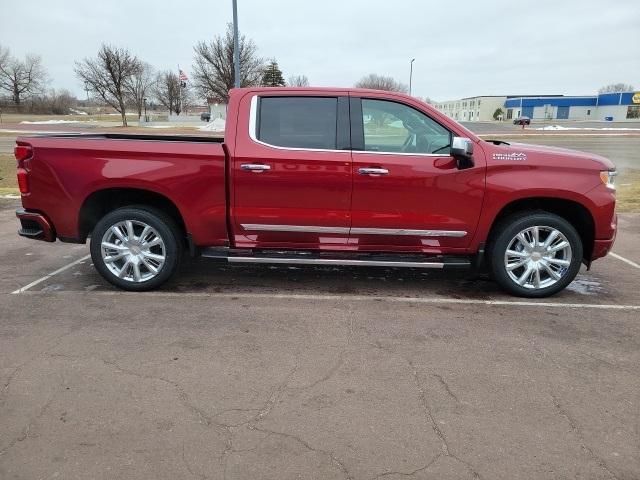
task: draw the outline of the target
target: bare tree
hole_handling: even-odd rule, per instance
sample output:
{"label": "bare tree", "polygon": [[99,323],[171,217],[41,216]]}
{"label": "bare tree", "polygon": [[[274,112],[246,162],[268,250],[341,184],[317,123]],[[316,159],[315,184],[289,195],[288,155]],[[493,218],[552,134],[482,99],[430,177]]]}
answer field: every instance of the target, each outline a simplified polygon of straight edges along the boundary
{"label": "bare tree", "polygon": [[154,84],[152,90],[153,95],[161,105],[168,109],[170,114],[174,113],[178,114],[182,111],[181,98],[181,83],[177,74],[172,71],[167,70],[162,72],[158,73]]}
{"label": "bare tree", "polygon": [[8,63],[10,56],[10,54],[9,49],[0,45],[0,68],[4,68]]}
{"label": "bare tree", "polygon": [[29,109],[30,113],[45,114],[66,115],[72,113],[73,109],[77,102],[77,100],[69,90],[63,89],[56,90],[52,89],[41,95],[31,97],[29,102],[30,104]]}
{"label": "bare tree", "polygon": [[152,66],[145,62],[140,62],[138,70],[130,77],[125,81],[125,88],[129,102],[136,110],[138,114],[138,121],[141,118],[144,107],[145,98],[149,95],[152,87],[155,81],[155,78]]}
{"label": "bare tree", "polygon": [[355,85],[358,88],[365,88],[405,93],[409,90],[406,85],[399,82],[389,76],[383,76],[372,73],[361,78]]}
{"label": "bare tree", "polygon": [[[224,36],[217,36],[211,43],[199,42],[194,48],[195,53],[193,71],[193,78],[194,84],[200,96],[204,98],[212,98],[221,103],[228,103],[228,91],[234,87],[234,64],[233,59],[234,53],[233,30],[232,25],[228,24]],[[240,87],[256,86],[260,84],[264,68],[264,59],[257,57],[257,48],[253,41],[241,35],[239,41],[240,73]]]}
{"label": "bare tree", "polygon": [[126,113],[127,85],[133,76],[137,74],[141,67],[141,62],[132,54],[127,49],[115,47],[103,44],[98,51],[97,58],[87,58],[75,64],[75,73],[85,84],[89,90],[101,98],[109,105],[121,114],[123,126],[127,126]]}
{"label": "bare tree", "polygon": [[310,84],[308,78],[304,75],[293,75],[295,76],[290,76],[288,80],[288,86],[295,87],[309,87]]}
{"label": "bare tree", "polygon": [[10,95],[15,105],[20,106],[23,99],[29,95],[36,95],[42,93],[48,81],[48,76],[42,64],[41,56],[30,54],[25,55],[24,60],[20,60],[11,56],[9,50],[0,46],[0,89],[7,91]]}
{"label": "bare tree", "polygon": [[614,93],[629,92],[634,90],[634,86],[629,84],[621,83],[614,84],[610,84],[603,87],[598,90],[598,94],[610,93]]}

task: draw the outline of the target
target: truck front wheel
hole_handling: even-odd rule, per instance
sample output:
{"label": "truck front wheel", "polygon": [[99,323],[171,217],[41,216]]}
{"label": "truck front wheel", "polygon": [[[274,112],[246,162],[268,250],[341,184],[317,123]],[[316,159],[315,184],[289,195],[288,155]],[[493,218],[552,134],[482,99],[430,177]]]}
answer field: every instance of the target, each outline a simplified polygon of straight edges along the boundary
{"label": "truck front wheel", "polygon": [[494,279],[508,292],[521,297],[538,298],[553,295],[566,287],[577,275],[582,261],[583,249],[581,239],[575,228],[565,218],[546,212],[529,212],[508,217],[497,226],[497,233],[491,246],[491,269]]}
{"label": "truck front wheel", "polygon": [[107,214],[97,223],[92,233],[90,249],[93,263],[98,271],[107,281],[120,288],[132,291],[141,291],[154,289],[166,282],[177,270],[181,254],[181,246],[179,230],[171,218],[158,210],[142,206],[131,206],[117,209]]}

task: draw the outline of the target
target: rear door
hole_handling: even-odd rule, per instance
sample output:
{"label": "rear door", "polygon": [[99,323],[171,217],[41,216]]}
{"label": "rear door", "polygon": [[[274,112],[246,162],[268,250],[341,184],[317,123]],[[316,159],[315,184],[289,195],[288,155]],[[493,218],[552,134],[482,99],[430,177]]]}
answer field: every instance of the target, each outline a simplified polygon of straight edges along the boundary
{"label": "rear door", "polygon": [[324,248],[333,249],[347,245],[350,222],[350,209],[352,186],[348,97],[328,92],[322,96],[280,95],[258,93],[241,101],[251,105],[241,106],[241,111],[249,111],[248,121],[239,118],[236,147],[232,166],[233,196],[231,204],[231,215],[235,243],[237,247],[290,248]]}
{"label": "rear door", "polygon": [[415,107],[402,103],[379,98],[357,98],[351,97],[353,174],[352,225],[350,232],[350,245],[360,250],[401,251],[436,253],[455,252],[455,248],[464,248],[469,244],[475,230],[480,213],[484,188],[484,158],[481,150],[477,148],[474,167],[462,170],[457,169],[455,160],[450,154],[452,132]]}

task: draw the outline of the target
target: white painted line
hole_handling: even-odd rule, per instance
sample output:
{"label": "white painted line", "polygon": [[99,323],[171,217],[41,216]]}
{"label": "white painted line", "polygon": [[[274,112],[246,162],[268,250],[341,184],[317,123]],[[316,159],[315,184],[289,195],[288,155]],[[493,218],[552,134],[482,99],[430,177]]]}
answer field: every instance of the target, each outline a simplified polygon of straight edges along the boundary
{"label": "white painted line", "polygon": [[[65,295],[110,296],[143,296],[177,298],[261,299],[296,300],[327,301],[361,301],[372,302],[376,301],[383,302],[429,304],[452,304],[498,306],[511,306],[534,307],[617,310],[640,310],[640,305],[599,304],[579,303],[568,303],[541,301],[493,300],[441,298],[437,297],[430,298],[353,295],[327,295],[305,294],[272,294],[250,293],[218,293],[196,292],[169,292],[161,291],[139,292],[129,292],[116,290],[108,291],[58,291],[47,293],[51,295]],[[28,292],[35,295],[39,292]]]}
{"label": "white painted line", "polygon": [[37,285],[62,272],[76,265],[81,263],[90,258],[90,254],[85,256],[73,262],[54,271],[49,274],[34,281],[25,286],[18,289],[12,292],[12,294],[19,294],[24,292]]}
{"label": "white painted line", "polygon": [[608,253],[613,257],[624,262],[633,267],[640,269],[640,264],[634,262],[613,252]]}

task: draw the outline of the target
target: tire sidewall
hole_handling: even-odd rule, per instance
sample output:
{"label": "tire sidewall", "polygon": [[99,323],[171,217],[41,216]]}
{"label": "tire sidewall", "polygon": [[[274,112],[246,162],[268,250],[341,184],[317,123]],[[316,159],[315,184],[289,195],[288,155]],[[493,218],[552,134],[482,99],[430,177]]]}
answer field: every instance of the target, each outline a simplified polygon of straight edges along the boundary
{"label": "tire sidewall", "polygon": [[[96,225],[91,235],[90,252],[94,266],[103,277],[112,284],[120,288],[131,291],[144,291],[156,288],[166,282],[177,270],[181,253],[181,246],[175,225],[167,218],[163,218],[162,214],[146,208],[127,207],[114,210],[103,217]],[[137,283],[121,279],[112,273],[107,267],[102,259],[101,244],[105,232],[113,225],[124,220],[135,220],[143,222],[153,227],[161,237],[164,243],[166,255],[165,261],[159,274],[149,280]]]}
{"label": "tire sidewall", "polygon": [[[580,236],[574,227],[565,219],[556,215],[548,213],[531,213],[510,218],[502,224],[493,244],[491,252],[491,268],[494,279],[507,291],[513,295],[531,298],[538,298],[550,296],[562,290],[571,283],[579,271],[582,262],[583,248]],[[552,286],[536,290],[523,287],[514,283],[507,273],[504,263],[504,256],[507,248],[512,239],[522,230],[536,225],[556,228],[566,237],[570,244],[572,257],[570,266],[562,278]]]}

